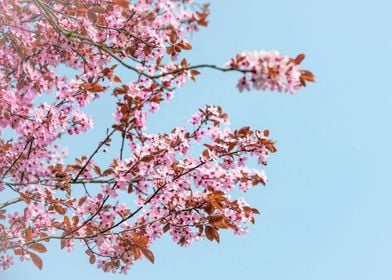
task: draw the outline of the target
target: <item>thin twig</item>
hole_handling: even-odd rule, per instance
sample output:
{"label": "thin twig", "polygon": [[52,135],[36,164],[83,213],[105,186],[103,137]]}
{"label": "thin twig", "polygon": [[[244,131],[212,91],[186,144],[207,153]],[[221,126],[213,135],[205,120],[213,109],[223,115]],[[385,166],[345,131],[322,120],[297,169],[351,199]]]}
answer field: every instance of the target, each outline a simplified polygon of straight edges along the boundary
{"label": "thin twig", "polygon": [[78,173],[72,181],[72,182],[76,182],[80,175],[84,172],[88,165],[91,161],[92,159],[98,152],[103,145],[106,144],[107,140],[114,134],[115,130],[113,129],[106,137],[103,141],[102,140],[94,151],[90,156],[87,161],[82,167]]}

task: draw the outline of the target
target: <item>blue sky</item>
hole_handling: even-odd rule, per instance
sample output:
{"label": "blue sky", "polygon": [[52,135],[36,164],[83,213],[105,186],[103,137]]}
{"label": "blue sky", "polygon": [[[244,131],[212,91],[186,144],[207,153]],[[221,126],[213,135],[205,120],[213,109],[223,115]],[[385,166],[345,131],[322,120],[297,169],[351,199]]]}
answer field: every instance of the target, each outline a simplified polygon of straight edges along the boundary
{"label": "blue sky", "polygon": [[[392,132],[392,97],[390,88],[392,69],[391,1],[385,0],[362,1],[260,0],[212,0],[210,26],[192,39],[194,49],[188,60],[195,64],[207,62],[221,65],[235,54],[244,50],[275,49],[290,56],[305,53],[304,67],[314,72],[318,81],[295,95],[253,92],[239,95],[235,89],[237,74],[231,73],[226,74],[203,70],[196,83],[191,83],[177,92],[177,96],[150,120],[150,131],[164,131],[185,123],[192,113],[205,104],[220,104],[230,116],[232,128],[247,125],[261,129],[270,128],[272,138],[278,141],[278,153],[273,155],[266,171],[270,180],[266,188],[259,187],[248,193],[247,199],[262,212],[246,237],[235,237],[231,234],[224,234],[221,243],[199,242],[188,248],[179,247],[166,238],[153,245],[156,261],[153,266],[145,261],[137,263],[126,276],[106,274],[88,264],[88,258],[79,251],[70,254],[58,251],[59,245],[54,243],[44,258],[44,269],[40,272],[30,263],[19,263],[6,272],[0,272],[0,279],[14,280],[31,279],[83,280],[120,279],[214,279],[322,280],[327,279],[386,280],[392,279],[392,202],[392,186],[390,177]],[[85,146],[69,143],[72,149],[93,149],[90,144]],[[105,115],[99,115],[99,125],[111,122]],[[103,134],[98,129],[87,136],[92,138]],[[102,102],[89,110],[103,109]]]}

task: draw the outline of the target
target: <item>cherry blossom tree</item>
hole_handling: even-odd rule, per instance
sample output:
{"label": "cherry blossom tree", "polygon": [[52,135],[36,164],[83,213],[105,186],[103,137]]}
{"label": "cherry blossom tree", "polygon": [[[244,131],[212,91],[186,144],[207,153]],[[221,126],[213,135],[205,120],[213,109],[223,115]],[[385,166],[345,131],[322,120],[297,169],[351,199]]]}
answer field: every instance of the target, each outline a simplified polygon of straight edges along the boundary
{"label": "cherry blossom tree", "polygon": [[[269,131],[248,128],[231,129],[228,123],[228,115],[218,106],[209,105],[198,110],[184,126],[159,134],[147,133],[146,124],[150,115],[159,111],[160,104],[173,98],[175,90],[196,77],[205,68],[239,73],[238,90],[267,90],[294,93],[309,82],[315,82],[312,73],[300,68],[304,54],[291,58],[274,51],[243,52],[234,56],[223,66],[207,64],[190,64],[185,57],[192,47],[187,38],[208,25],[209,6],[188,0],[0,0],[0,192],[11,194],[0,202],[0,265],[3,270],[12,266],[16,257],[22,261],[32,261],[40,270],[44,266],[39,255],[46,252],[45,242],[59,240],[61,249],[72,250],[77,242],[84,246],[90,263],[105,271],[126,272],[135,261],[144,258],[154,263],[154,256],[150,249],[151,244],[166,233],[178,244],[186,246],[203,239],[219,242],[221,230],[230,230],[239,235],[246,233],[248,223],[254,223],[254,215],[260,213],[240,197],[234,198],[239,190],[245,192],[253,186],[266,184],[267,178],[262,169],[247,168],[248,161],[254,157],[260,166],[267,164],[269,154],[276,151],[275,142],[269,138]],[[85,113],[85,107],[104,95],[111,95],[115,106],[113,125],[109,128],[96,126],[104,135],[103,139],[95,139],[96,147],[75,159],[67,158],[61,138],[67,135],[74,136],[88,131],[94,124],[93,118]],[[127,82],[118,73],[119,69],[129,71]],[[196,154],[194,147],[204,147],[200,154]]]}

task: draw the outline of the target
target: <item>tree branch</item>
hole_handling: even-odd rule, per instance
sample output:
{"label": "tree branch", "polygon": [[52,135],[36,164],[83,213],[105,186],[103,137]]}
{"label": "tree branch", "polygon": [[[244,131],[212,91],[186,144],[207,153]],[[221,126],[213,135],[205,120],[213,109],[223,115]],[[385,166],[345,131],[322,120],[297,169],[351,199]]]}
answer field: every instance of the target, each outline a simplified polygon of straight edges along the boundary
{"label": "tree branch", "polygon": [[9,206],[10,205],[15,204],[23,200],[20,198],[15,198],[0,204],[0,209],[2,209]]}

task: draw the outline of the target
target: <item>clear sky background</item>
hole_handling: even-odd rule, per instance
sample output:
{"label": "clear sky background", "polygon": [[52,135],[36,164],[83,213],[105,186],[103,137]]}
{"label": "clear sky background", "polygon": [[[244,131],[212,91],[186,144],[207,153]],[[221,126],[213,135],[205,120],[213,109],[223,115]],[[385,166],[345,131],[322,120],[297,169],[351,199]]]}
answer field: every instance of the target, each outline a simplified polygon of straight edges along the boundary
{"label": "clear sky background", "polygon": [[[230,115],[232,128],[250,125],[255,128],[270,128],[272,137],[278,141],[278,153],[274,154],[266,171],[270,180],[266,188],[260,187],[248,193],[247,197],[253,206],[259,208],[262,212],[246,237],[235,237],[231,233],[223,234],[221,243],[199,242],[188,248],[181,248],[166,237],[152,245],[157,262],[153,265],[144,260],[138,263],[125,275],[105,274],[89,264],[81,249],[73,253],[59,252],[59,245],[54,242],[44,259],[44,269],[40,272],[30,263],[17,263],[12,269],[0,273],[0,279],[13,280],[35,279],[39,280],[164,279],[178,280],[213,279],[323,280],[327,279],[392,280],[392,185],[391,181],[392,105],[392,2],[388,0],[295,0],[212,0],[210,26],[194,36],[192,54],[188,60],[194,64],[207,62],[222,65],[233,55],[244,50],[275,49],[290,56],[305,53],[304,67],[316,74],[317,81],[294,96],[267,92],[236,93],[235,85],[238,75],[234,73],[225,74],[204,69],[196,84],[192,82],[178,92],[176,97],[151,119],[149,126],[152,131],[165,131],[185,123],[192,113],[205,104],[220,104]],[[94,150],[94,145],[85,143],[69,144],[77,152]],[[103,112],[98,118],[99,126],[111,123]],[[101,129],[87,134],[88,139],[104,135]],[[90,109],[103,111],[105,104],[101,102]]]}

